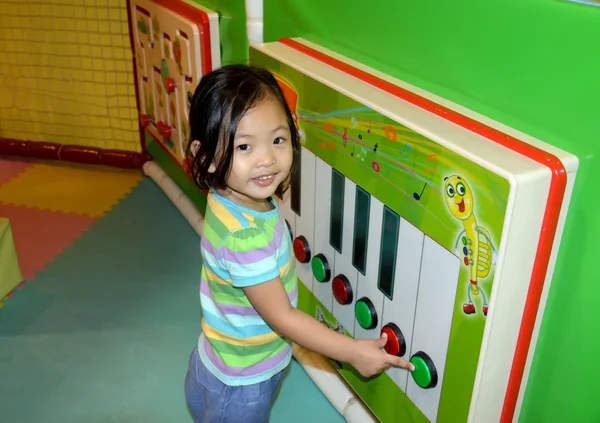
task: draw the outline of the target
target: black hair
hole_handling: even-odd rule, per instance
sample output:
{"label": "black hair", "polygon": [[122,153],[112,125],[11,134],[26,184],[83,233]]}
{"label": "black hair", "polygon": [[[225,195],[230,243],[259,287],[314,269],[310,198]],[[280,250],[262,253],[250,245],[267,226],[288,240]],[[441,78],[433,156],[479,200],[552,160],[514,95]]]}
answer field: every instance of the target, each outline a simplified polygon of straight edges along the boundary
{"label": "black hair", "polygon": [[[245,65],[236,64],[222,67],[209,73],[202,77],[191,101],[189,116],[190,134],[186,156],[191,164],[190,171],[194,182],[200,189],[217,188],[224,189],[230,173],[234,151],[234,139],[239,124],[246,113],[267,99],[277,100],[285,112],[290,132],[293,151],[293,165],[287,179],[278,187],[275,193],[281,198],[291,183],[291,176],[296,170],[297,159],[300,149],[299,136],[293,117],[281,89],[274,76],[266,69]],[[191,150],[193,140],[198,140],[200,144],[196,155]],[[214,173],[207,172],[212,163],[216,169]]]}

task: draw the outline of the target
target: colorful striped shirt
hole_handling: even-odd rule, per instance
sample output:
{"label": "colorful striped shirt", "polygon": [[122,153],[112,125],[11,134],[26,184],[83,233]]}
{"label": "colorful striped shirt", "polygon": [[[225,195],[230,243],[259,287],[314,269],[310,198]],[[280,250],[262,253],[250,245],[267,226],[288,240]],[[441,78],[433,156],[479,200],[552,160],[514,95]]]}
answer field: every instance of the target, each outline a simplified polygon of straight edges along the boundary
{"label": "colorful striped shirt", "polygon": [[201,243],[203,263],[201,275],[200,294],[202,313],[202,331],[198,344],[201,360],[211,373],[227,385],[234,386],[254,384],[268,379],[286,367],[291,359],[291,342],[274,332],[252,306],[241,288],[259,284],[280,276],[292,306],[297,307],[298,291],[297,278],[290,234],[285,220],[281,214],[276,202],[272,201],[275,209],[265,212],[260,212],[241,206],[211,190],[209,193]]}

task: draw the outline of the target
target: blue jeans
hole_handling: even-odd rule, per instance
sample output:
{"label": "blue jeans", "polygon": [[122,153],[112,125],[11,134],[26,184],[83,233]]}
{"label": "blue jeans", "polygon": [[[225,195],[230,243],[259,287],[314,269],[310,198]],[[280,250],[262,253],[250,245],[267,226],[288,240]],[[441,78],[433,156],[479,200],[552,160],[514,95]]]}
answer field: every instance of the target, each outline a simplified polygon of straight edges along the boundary
{"label": "blue jeans", "polygon": [[244,386],[232,386],[226,385],[217,378],[204,366],[199,357],[197,346],[191,354],[185,382],[185,394],[187,403],[196,423],[266,423],[269,417],[272,404],[282,380],[283,370],[267,380],[256,384]]}

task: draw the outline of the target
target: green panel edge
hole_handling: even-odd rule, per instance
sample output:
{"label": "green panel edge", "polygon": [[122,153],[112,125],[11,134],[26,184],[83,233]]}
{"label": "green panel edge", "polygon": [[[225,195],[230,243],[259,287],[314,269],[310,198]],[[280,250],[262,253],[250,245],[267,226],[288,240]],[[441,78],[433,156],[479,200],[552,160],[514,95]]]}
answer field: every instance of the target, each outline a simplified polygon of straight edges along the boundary
{"label": "green panel edge", "polygon": [[205,211],[207,200],[203,193],[196,186],[174,160],[169,156],[152,136],[145,130],[146,151],[151,155],[153,159],[171,178],[175,183],[198,209],[203,215]]}

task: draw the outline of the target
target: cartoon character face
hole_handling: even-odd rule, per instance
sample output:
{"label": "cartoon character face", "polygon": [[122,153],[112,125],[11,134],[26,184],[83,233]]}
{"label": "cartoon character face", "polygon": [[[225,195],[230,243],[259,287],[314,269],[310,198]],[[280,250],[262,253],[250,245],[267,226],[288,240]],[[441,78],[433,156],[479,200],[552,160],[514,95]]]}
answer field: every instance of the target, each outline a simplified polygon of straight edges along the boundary
{"label": "cartoon character face", "polygon": [[445,184],[444,188],[445,194],[445,200],[448,207],[453,216],[460,220],[464,220],[470,217],[473,211],[474,202],[471,188],[466,181],[459,176],[453,175],[445,178]]}

